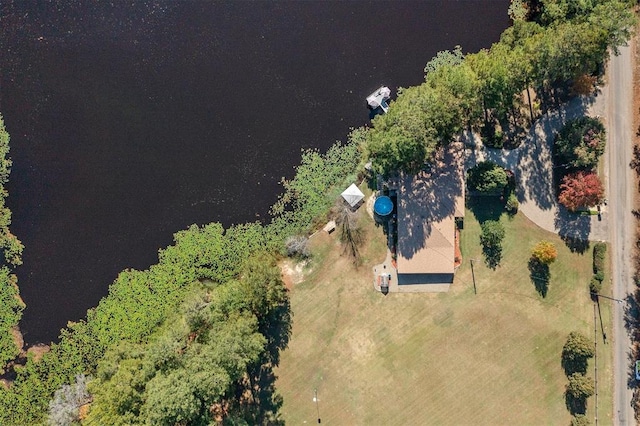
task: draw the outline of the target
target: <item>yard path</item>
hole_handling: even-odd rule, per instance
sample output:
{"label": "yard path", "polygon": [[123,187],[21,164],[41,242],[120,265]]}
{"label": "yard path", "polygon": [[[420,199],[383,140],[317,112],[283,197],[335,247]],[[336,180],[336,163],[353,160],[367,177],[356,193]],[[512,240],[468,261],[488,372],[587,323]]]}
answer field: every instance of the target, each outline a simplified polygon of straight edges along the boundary
{"label": "yard path", "polygon": [[585,115],[604,115],[605,104],[604,93],[597,96],[576,98],[555,111],[546,114],[535,122],[524,141],[519,148],[511,150],[487,148],[483,145],[478,135],[463,134],[465,146],[465,168],[469,169],[481,161],[490,160],[514,172],[517,184],[516,192],[520,205],[520,211],[531,220],[543,229],[558,234],[570,243],[591,240],[609,240],[606,206],[602,206],[603,210],[601,215],[581,216],[570,213],[556,202],[553,186],[553,165],[551,155],[554,135],[568,120]]}

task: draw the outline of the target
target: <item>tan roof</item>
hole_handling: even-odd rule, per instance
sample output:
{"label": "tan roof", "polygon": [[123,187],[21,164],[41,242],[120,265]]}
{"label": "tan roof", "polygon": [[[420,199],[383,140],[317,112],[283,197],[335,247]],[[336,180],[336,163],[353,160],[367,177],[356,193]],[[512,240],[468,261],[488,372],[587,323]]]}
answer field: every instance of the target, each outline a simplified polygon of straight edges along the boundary
{"label": "tan roof", "polygon": [[461,149],[458,144],[452,144],[439,162],[428,172],[422,172],[415,176],[404,177],[399,187],[398,196],[398,222],[397,269],[399,274],[450,274],[454,273],[455,241],[455,217],[464,217],[464,187]]}

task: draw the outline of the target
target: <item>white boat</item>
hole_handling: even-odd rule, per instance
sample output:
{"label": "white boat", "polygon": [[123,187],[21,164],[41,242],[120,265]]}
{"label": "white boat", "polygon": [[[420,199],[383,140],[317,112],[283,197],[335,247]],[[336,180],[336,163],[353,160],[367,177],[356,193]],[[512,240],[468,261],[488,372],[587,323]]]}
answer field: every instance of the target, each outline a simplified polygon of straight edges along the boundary
{"label": "white boat", "polygon": [[389,100],[391,92],[389,88],[385,86],[382,86],[379,88],[366,98],[367,104],[373,109],[381,108],[385,114],[388,110],[389,106],[387,102]]}

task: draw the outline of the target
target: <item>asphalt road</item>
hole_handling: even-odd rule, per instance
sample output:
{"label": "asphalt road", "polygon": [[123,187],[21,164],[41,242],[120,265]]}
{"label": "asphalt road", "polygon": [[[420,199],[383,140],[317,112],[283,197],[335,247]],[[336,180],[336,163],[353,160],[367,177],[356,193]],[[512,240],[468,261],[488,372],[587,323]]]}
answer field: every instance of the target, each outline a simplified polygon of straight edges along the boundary
{"label": "asphalt road", "polygon": [[[632,49],[627,46],[620,49],[620,55],[611,57],[607,102],[609,192],[609,225],[611,246],[613,295],[617,299],[626,299],[634,290],[632,262],[632,251],[635,227],[635,222],[631,212],[633,208],[633,186],[634,178],[629,165],[632,157],[633,134],[632,81],[633,72]],[[631,403],[633,388],[629,386],[633,363],[630,357],[631,340],[625,326],[625,304],[614,303],[614,417],[616,425],[632,425],[636,424]]]}

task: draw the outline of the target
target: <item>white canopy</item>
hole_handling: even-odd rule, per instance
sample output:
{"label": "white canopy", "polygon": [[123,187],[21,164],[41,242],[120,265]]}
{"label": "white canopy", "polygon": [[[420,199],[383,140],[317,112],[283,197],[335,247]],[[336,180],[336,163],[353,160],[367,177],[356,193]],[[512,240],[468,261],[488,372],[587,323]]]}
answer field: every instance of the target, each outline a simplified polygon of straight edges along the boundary
{"label": "white canopy", "polygon": [[341,195],[350,206],[353,207],[357,205],[364,197],[364,195],[355,184],[351,184]]}

